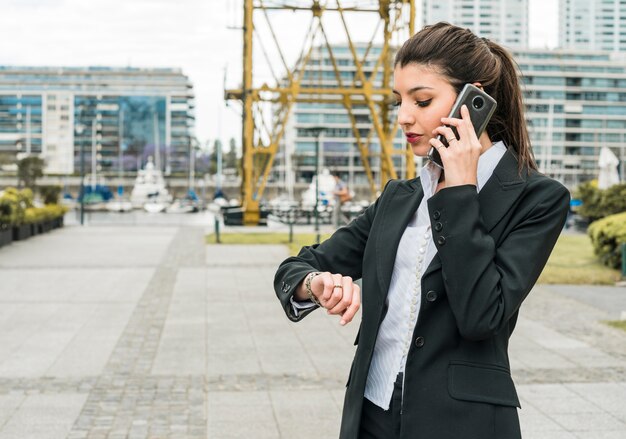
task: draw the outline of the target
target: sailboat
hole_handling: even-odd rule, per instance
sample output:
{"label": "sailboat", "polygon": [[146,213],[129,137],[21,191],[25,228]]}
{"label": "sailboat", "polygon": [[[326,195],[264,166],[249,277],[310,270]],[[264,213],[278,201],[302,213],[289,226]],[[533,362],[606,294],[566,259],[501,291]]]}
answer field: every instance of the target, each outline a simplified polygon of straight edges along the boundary
{"label": "sailboat", "polygon": [[123,159],[122,155],[123,149],[123,129],[124,113],[120,107],[119,126],[118,132],[119,142],[118,173],[119,182],[116,198],[108,202],[106,207],[108,211],[117,212],[127,212],[131,211],[133,207],[131,202],[123,197]]}
{"label": "sailboat", "polygon": [[156,110],[153,115],[153,124],[155,144],[155,161],[153,162],[151,157],[148,158],[148,162],[143,170],[139,170],[135,182],[131,195],[131,202],[134,207],[139,208],[143,207],[147,211],[151,213],[163,212],[172,201],[172,197],[167,190],[161,167],[159,145],[159,139]]}

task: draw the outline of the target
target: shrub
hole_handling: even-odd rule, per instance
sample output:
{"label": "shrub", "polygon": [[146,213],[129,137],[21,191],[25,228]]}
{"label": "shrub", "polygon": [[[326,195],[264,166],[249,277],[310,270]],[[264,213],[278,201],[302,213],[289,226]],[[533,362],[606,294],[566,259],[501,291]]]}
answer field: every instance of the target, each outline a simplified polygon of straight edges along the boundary
{"label": "shrub", "polygon": [[610,215],[626,211],[626,183],[614,185],[606,190],[597,189],[597,181],[592,181],[580,184],[575,190],[574,197],[581,199],[582,203],[578,211],[580,215],[587,218],[592,222]]}
{"label": "shrub", "polygon": [[38,187],[40,195],[42,199],[44,204],[58,204],[61,191],[61,186],[57,185],[43,185]]}
{"label": "shrub", "polygon": [[626,242],[626,212],[621,213],[608,216],[591,224],[588,229],[588,233],[591,238],[595,253],[603,264],[612,268],[619,269],[621,265],[621,245]]}

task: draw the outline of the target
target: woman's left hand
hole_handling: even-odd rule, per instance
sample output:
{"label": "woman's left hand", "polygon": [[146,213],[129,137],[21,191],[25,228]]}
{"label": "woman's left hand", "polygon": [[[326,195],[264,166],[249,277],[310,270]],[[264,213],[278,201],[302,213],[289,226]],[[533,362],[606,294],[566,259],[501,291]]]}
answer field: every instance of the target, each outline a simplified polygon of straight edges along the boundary
{"label": "woman's left hand", "polygon": [[[474,127],[471,121],[469,111],[466,105],[462,105],[461,112],[462,119],[450,118],[445,117],[441,119],[442,123],[448,126],[441,126],[432,131],[434,136],[440,134],[447,139],[449,146],[446,148],[442,142],[435,137],[430,140],[430,144],[437,149],[441,157],[444,166],[445,174],[445,187],[457,186],[470,184],[477,185],[477,176],[478,160],[482,151],[482,146],[476,135]],[[457,139],[450,126],[454,126],[461,138]]]}

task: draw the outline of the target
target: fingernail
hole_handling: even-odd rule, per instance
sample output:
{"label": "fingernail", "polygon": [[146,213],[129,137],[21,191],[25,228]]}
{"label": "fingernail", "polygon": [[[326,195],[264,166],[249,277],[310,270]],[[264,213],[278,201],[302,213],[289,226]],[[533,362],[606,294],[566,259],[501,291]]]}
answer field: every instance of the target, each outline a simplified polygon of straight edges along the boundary
{"label": "fingernail", "polygon": [[340,323],[341,326],[345,326],[346,322],[343,320],[341,320]]}

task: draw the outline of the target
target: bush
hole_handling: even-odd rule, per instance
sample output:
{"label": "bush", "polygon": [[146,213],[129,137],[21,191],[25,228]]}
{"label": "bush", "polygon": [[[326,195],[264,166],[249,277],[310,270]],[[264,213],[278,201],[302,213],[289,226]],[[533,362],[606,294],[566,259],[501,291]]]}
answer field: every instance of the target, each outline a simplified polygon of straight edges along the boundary
{"label": "bush", "polygon": [[40,195],[42,199],[44,204],[58,204],[61,191],[61,186],[57,185],[43,185],[38,187]]}
{"label": "bush", "polygon": [[626,183],[615,185],[605,190],[597,189],[597,181],[592,181],[580,184],[576,189],[574,194],[574,198],[579,198],[582,202],[577,214],[587,218],[592,222],[610,215],[626,211]]}
{"label": "bush", "polygon": [[595,253],[603,264],[612,268],[619,269],[621,265],[621,245],[626,242],[626,212],[608,216],[591,224],[588,229],[588,233],[592,241]]}
{"label": "bush", "polygon": [[14,188],[7,188],[0,196],[0,228],[7,228],[24,224],[31,224],[55,219],[64,215],[68,209],[64,206],[56,204],[48,204],[40,208],[33,207],[33,194],[31,190],[27,188],[20,191]]}

